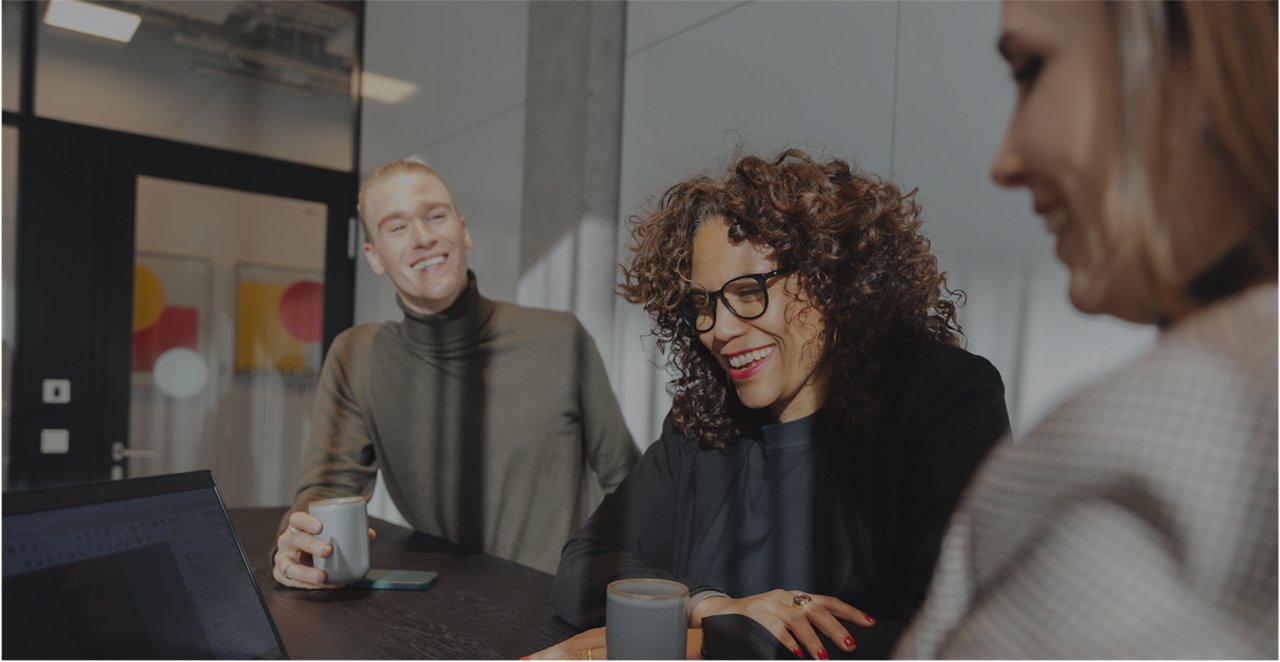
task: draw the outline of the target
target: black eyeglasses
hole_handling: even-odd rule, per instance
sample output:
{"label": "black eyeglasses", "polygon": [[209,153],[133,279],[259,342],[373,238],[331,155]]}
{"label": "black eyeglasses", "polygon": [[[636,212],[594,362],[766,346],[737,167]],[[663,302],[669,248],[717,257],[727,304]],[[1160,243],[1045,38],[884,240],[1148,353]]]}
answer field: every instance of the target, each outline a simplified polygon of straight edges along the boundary
{"label": "black eyeglasses", "polygon": [[699,334],[711,330],[715,325],[717,299],[721,300],[732,314],[743,320],[753,320],[763,315],[768,307],[768,281],[774,277],[788,273],[787,269],[777,269],[764,273],[743,275],[730,280],[719,290],[713,292],[689,291],[681,308],[681,319]]}

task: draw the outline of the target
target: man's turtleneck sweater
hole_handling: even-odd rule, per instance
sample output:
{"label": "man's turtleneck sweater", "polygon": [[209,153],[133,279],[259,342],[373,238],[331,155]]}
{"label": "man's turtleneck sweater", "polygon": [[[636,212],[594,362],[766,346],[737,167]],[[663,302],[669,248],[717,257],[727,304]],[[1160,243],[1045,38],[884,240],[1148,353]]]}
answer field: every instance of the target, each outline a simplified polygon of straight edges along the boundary
{"label": "man's turtleneck sweater", "polygon": [[398,298],[405,321],[360,325],[338,335],[331,347],[321,373],[294,511],[318,498],[372,493],[378,468],[398,509],[415,529],[553,573],[563,544],[637,461],[639,452],[629,435],[594,342],[572,314],[491,301],[479,294],[473,273],[467,289],[451,307],[433,316],[412,311]]}

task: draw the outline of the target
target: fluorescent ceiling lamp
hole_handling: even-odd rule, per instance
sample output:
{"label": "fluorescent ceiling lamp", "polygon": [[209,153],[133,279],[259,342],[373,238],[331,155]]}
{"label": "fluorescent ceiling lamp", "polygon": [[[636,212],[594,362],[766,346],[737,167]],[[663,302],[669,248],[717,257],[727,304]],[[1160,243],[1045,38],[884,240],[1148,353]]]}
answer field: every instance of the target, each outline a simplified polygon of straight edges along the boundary
{"label": "fluorescent ceiling lamp", "polygon": [[388,104],[398,104],[417,92],[418,88],[417,84],[366,71],[362,73],[361,85],[362,97]]}
{"label": "fluorescent ceiling lamp", "polygon": [[49,25],[92,35],[124,43],[130,42],[141,21],[140,15],[75,0],[52,0],[49,4],[43,21]]}

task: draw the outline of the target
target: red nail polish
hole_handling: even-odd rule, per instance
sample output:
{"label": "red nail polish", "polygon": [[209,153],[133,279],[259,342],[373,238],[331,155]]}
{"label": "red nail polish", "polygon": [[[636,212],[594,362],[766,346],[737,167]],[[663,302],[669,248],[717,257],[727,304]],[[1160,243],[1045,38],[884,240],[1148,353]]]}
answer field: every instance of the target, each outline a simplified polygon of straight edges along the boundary
{"label": "red nail polish", "polygon": [[800,647],[798,646],[791,650],[798,658],[803,658],[804,656],[802,651]]}
{"label": "red nail polish", "polygon": [[829,656],[825,648],[820,648],[818,652],[818,658],[822,660],[828,660]]}
{"label": "red nail polish", "polygon": [[850,636],[845,636],[845,646],[851,649],[855,647],[856,643],[854,639]]}
{"label": "red nail polish", "polygon": [[869,615],[865,614],[864,613],[864,618],[869,622],[867,623],[873,624],[875,623],[875,619]]}

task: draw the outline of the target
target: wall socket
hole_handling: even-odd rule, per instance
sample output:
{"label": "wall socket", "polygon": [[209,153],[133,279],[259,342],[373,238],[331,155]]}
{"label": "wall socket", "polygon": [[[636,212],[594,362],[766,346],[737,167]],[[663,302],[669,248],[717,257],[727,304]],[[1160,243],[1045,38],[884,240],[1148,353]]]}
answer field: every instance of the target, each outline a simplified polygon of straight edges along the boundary
{"label": "wall socket", "polygon": [[40,436],[40,449],[42,454],[65,454],[69,452],[69,431],[65,429],[42,429]]}
{"label": "wall socket", "polygon": [[47,404],[65,404],[70,402],[71,398],[71,382],[67,379],[43,379],[43,402]]}

